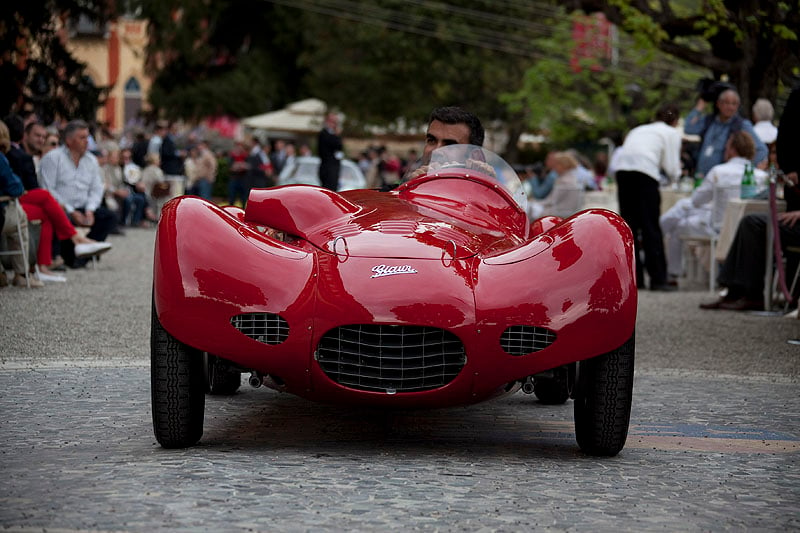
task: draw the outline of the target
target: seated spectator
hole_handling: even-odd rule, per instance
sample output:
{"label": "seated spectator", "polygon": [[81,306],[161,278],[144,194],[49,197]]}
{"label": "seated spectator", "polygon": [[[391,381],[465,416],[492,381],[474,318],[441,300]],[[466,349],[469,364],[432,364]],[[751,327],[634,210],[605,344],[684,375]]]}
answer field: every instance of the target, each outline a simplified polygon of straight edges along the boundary
{"label": "seated spectator", "polygon": [[199,196],[207,200],[211,200],[213,185],[216,179],[217,169],[217,160],[205,141],[200,141],[191,151],[191,157],[187,159],[186,165],[187,181],[189,173],[189,161],[192,160],[193,173],[191,183],[187,193]]}
{"label": "seated spectator", "polygon": [[[702,309],[758,310],[763,308],[763,296],[766,261],[766,227],[770,222],[768,214],[753,214],[743,218],[739,225],[731,247],[722,266],[719,278],[720,284],[727,288],[727,294],[717,301],[700,305]],[[790,246],[800,246],[800,191],[798,185],[798,170],[800,170],[800,154],[797,147],[800,140],[800,83],[793,88],[784,108],[776,141],[777,149],[777,160],[784,177],[784,196],[787,208],[786,213],[778,213],[778,236],[783,250]]]}
{"label": "seated spectator", "polygon": [[525,167],[525,173],[530,188],[532,200],[543,200],[551,193],[552,189],[558,175],[555,171],[547,171],[541,163]]}
{"label": "seated spectator", "polygon": [[131,149],[126,149],[121,151],[123,181],[128,187],[130,191],[131,204],[129,225],[133,227],[140,227],[148,225],[148,220],[155,217],[147,217],[148,207],[148,200],[147,195],[144,191],[144,187],[140,185],[142,170],[133,160],[133,155]]}
{"label": "seated spectator", "polygon": [[[2,201],[0,207],[3,211],[2,235],[6,238],[9,251],[18,250],[25,250],[29,248],[27,220],[24,210],[13,201]],[[13,171],[5,155],[10,147],[10,139],[8,129],[4,122],[0,121],[0,196],[7,196],[13,198],[19,198],[25,191],[21,180]],[[22,254],[12,255],[11,261],[14,272],[14,278],[12,283],[16,286],[38,288],[44,285],[41,281],[33,277],[25,278],[29,268]],[[0,288],[5,286],[9,283],[5,273],[5,268],[0,268],[2,272],[0,276]],[[22,238],[20,239],[18,231],[18,223],[21,227]]]}
{"label": "seated spectator", "polygon": [[[67,124],[64,133],[64,146],[49,152],[41,159],[41,174],[42,184],[58,202],[74,225],[90,228],[87,237],[96,241],[104,241],[115,224],[115,215],[102,205],[104,190],[103,178],[95,156],[88,152],[89,128],[85,121],[73,120]],[[70,238],[60,241],[61,255],[68,266],[79,268],[86,264],[87,258],[76,256],[74,245]]]}
{"label": "seated spectator", "polygon": [[160,167],[160,156],[156,153],[148,153],[145,158],[147,165],[142,171],[140,180],[136,186],[136,190],[145,194],[147,198],[147,206],[142,214],[145,220],[157,220],[162,207],[171,197],[170,186],[166,179],[164,174]]}
{"label": "seated spectator", "polygon": [[117,227],[127,225],[132,208],[133,200],[131,196],[131,191],[124,180],[123,169],[121,165],[121,160],[120,151],[116,143],[106,143],[108,150],[104,163],[101,168],[103,174],[104,186],[104,198],[103,203],[109,210],[116,214],[116,223],[110,233],[121,233]]}
{"label": "seated spectator", "polygon": [[543,201],[529,202],[528,206],[529,216],[533,220],[549,214],[565,218],[575,213],[582,207],[584,186],[578,180],[577,172],[578,162],[569,152],[555,152],[550,158],[550,163],[557,176],[550,194]]}
{"label": "seated spectator", "polygon": [[[726,144],[725,151],[726,162],[712,167],[698,188],[694,190],[690,198],[683,198],[660,217],[660,224],[664,237],[666,246],[668,279],[673,282],[683,275],[683,259],[681,235],[694,235],[713,236],[718,235],[721,228],[723,212],[713,213],[714,188],[727,189],[740,186],[745,167],[755,155],[755,142],[745,130],[732,133]],[[766,173],[756,168],[755,175],[757,182],[763,184],[766,179]],[[712,269],[715,261],[712,257]]]}

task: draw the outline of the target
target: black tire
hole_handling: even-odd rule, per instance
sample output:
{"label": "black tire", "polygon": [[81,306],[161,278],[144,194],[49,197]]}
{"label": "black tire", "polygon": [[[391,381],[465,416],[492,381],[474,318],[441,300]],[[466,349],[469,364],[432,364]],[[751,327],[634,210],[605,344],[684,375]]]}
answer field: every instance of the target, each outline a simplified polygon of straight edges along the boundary
{"label": "black tire", "polygon": [[534,376],[534,393],[541,403],[548,405],[557,405],[564,404],[570,397],[574,380],[574,364],[570,365],[566,365],[553,369],[546,375],[542,375]]}
{"label": "black tire", "polygon": [[184,448],[196,444],[202,436],[205,398],[205,385],[202,353],[182,343],[170,335],[163,327],[158,319],[153,303],[151,322],[151,392],[153,424],[155,436],[160,445],[165,448]]}
{"label": "black tire", "polygon": [[212,395],[234,395],[241,385],[241,372],[227,361],[217,356],[210,354],[204,352],[204,366],[205,372],[206,392]]}
{"label": "black tire", "polygon": [[576,439],[581,450],[589,455],[600,456],[616,456],[624,446],[627,436],[631,412],[634,370],[635,334],[628,341],[614,351],[578,363],[574,408]]}

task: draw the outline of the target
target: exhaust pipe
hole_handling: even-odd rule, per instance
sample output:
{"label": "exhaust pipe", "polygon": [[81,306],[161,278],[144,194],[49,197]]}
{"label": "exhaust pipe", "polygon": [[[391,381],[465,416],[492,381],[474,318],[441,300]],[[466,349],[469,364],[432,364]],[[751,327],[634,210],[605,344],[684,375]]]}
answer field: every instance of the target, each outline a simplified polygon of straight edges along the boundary
{"label": "exhaust pipe", "polygon": [[249,385],[254,388],[258,388],[262,386],[263,382],[263,377],[260,373],[256,372],[252,372],[248,380]]}
{"label": "exhaust pipe", "polygon": [[523,383],[522,387],[522,391],[526,394],[532,394],[534,391],[534,384],[532,376],[528,376]]}

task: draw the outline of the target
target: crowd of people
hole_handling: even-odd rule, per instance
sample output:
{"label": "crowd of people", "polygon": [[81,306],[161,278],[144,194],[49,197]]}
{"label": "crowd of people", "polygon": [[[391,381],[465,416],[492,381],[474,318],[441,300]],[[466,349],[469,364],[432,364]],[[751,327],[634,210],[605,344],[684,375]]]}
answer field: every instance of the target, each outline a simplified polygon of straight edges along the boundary
{"label": "crowd of people", "polygon": [[[0,190],[5,246],[11,250],[29,246],[15,237],[17,225],[36,221],[41,231],[31,278],[30,266],[12,258],[13,285],[39,287],[43,280],[63,280],[62,270],[82,267],[112,247],[105,239],[111,234],[123,234],[126,227],[153,227],[166,200],[185,193],[211,200],[221,161],[228,164],[227,196],[218,201],[244,206],[251,188],[275,186],[281,172],[299,156],[312,155],[309,146],[284,139],[269,141],[253,136],[233,142],[231,149],[213,151],[206,138],[179,132],[177,124],[157,121],[148,136],[142,131],[116,138],[104,129],[94,130],[81,120],[71,121],[59,131],[45,126],[34,115],[24,118],[13,114],[0,123]],[[753,164],[756,181],[764,188],[767,168],[771,164],[784,180],[788,213],[782,214],[779,235],[785,246],[800,244],[794,221],[798,218],[797,157],[798,89],[792,92],[779,128],[773,122],[774,106],[761,98],[752,107],[752,122],[740,114],[740,98],[734,87],[722,84],[716,94],[702,94],[683,120],[684,133],[698,137],[700,142],[687,143],[677,128],[682,114],[676,105],[662,105],[651,122],[632,129],[611,155],[599,150],[593,162],[575,150],[551,151],[542,162],[522,168],[520,172],[530,200],[528,207],[531,220],[544,215],[569,216],[584,207],[584,193],[614,184],[620,213],[634,233],[637,286],[658,291],[676,290],[684,268],[682,236],[688,233],[714,235],[720,231],[721,213],[713,203],[719,189],[737,189],[746,165]],[[406,172],[422,162],[432,146],[460,139],[478,145],[473,126],[460,122],[461,112],[454,108],[440,108],[441,117],[432,115],[422,156],[412,149],[403,158],[379,146],[367,148],[355,161],[365,174],[368,188],[389,190],[401,182]],[[743,221],[727,260],[721,267],[719,279],[728,294],[705,308],[753,309],[763,305],[760,282],[749,278],[758,272],[759,256],[750,248],[761,239],[766,222],[764,216],[750,216]],[[337,191],[341,161],[345,157],[338,114],[329,113],[317,138],[320,185]],[[663,187],[690,178],[697,189],[662,214],[660,192]],[[0,276],[0,285],[9,281],[6,276]]]}

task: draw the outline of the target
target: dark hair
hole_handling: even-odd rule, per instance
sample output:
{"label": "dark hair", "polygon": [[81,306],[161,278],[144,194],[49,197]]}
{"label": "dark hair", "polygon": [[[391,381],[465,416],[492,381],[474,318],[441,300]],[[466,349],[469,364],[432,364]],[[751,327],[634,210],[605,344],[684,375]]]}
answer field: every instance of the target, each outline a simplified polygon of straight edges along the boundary
{"label": "dark hair", "polygon": [[30,122],[25,126],[24,130],[25,134],[30,134],[31,130],[35,127],[38,126],[45,127],[44,123],[39,120],[35,120]]}
{"label": "dark hair", "polygon": [[7,125],[11,142],[15,143],[21,141],[24,131],[24,120],[20,115],[13,113],[4,118],[3,121]]}
{"label": "dark hair", "polygon": [[453,106],[440,107],[433,110],[429,118],[429,124],[435,120],[447,124],[466,124],[470,130],[469,143],[478,146],[483,146],[485,133],[480,121],[477,116],[459,107]]}
{"label": "dark hair", "polygon": [[678,120],[680,116],[680,111],[676,104],[670,103],[666,103],[661,106],[658,110],[656,114],[656,121],[662,121],[668,124],[672,124]]}

